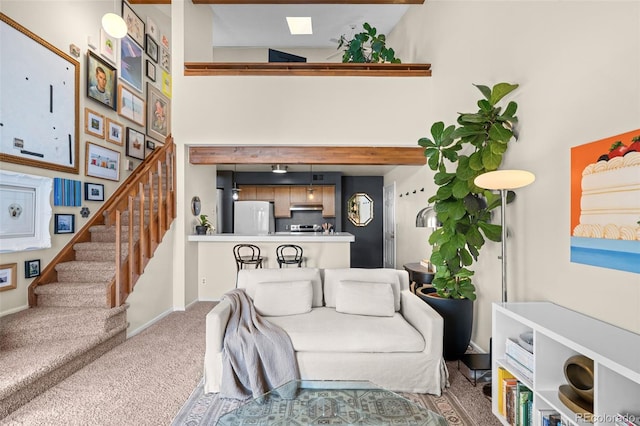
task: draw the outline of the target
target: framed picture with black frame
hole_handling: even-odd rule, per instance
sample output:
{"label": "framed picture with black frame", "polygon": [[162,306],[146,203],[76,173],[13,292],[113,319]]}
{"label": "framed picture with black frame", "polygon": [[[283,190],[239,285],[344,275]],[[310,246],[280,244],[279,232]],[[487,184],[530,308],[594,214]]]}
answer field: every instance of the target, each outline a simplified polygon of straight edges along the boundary
{"label": "framed picture with black frame", "polygon": [[104,201],[104,185],[96,183],[85,182],[84,187],[84,199],[87,201]]}
{"label": "framed picture with black frame", "polygon": [[71,234],[75,233],[75,214],[55,214],[54,217],[55,218],[54,225],[54,234]]}
{"label": "framed picture with black frame", "polygon": [[158,51],[159,53],[158,45],[153,39],[150,34],[146,34],[145,41],[145,51],[148,56],[156,63],[158,62]]}
{"label": "framed picture with black frame", "polygon": [[156,80],[156,66],[150,60],[146,60],[146,75],[151,81],[155,82]]}
{"label": "framed picture with black frame", "polygon": [[116,68],[109,64],[101,58],[89,50],[87,53],[87,79],[86,84],[88,97],[114,110],[117,110],[117,72]]}
{"label": "framed picture with black frame", "polygon": [[40,275],[40,271],[41,267],[39,258],[34,260],[29,260],[25,261],[25,278],[31,278],[36,277]]}
{"label": "framed picture with black frame", "polygon": [[145,156],[145,134],[127,126],[127,132],[126,155],[129,157],[141,160],[144,160]]}

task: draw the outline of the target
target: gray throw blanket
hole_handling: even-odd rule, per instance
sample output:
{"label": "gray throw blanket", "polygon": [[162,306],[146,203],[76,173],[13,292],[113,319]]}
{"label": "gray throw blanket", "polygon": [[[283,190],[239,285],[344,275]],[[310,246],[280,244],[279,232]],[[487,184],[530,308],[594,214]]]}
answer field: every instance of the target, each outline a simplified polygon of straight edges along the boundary
{"label": "gray throw blanket", "polygon": [[227,299],[231,306],[231,312],[224,337],[222,358],[223,364],[220,394],[220,398],[246,399],[251,396],[255,398],[271,390],[288,382],[299,378],[299,371],[293,347],[290,339],[284,330],[262,318],[255,310],[253,303],[244,290],[236,289],[224,294],[223,300]]}

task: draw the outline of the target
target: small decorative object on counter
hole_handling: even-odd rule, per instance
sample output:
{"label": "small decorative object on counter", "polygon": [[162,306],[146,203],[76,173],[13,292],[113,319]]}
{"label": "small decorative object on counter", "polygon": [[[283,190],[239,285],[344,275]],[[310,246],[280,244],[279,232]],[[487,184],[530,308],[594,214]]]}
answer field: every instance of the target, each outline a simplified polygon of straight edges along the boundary
{"label": "small decorative object on counter", "polygon": [[209,229],[213,230],[214,228],[210,222],[209,221],[207,215],[203,214],[201,214],[198,219],[198,223],[196,226],[196,234],[199,235],[206,235]]}
{"label": "small decorative object on counter", "polygon": [[326,235],[327,234],[331,232],[332,232],[333,225],[329,223],[323,223],[322,226],[323,231]]}

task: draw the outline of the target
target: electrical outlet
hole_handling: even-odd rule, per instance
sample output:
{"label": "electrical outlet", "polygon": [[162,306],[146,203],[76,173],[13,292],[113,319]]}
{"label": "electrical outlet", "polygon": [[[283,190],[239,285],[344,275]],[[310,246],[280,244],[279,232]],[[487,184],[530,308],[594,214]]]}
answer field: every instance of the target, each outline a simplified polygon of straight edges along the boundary
{"label": "electrical outlet", "polygon": [[202,277],[201,282],[201,284],[205,285],[206,283],[206,277]]}

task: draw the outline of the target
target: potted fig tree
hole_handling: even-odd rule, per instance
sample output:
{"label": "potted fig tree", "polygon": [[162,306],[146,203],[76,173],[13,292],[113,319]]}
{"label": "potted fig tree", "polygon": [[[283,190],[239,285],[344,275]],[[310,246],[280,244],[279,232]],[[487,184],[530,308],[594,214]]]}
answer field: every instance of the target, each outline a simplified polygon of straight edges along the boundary
{"label": "potted fig tree", "polygon": [[[470,267],[476,261],[486,240],[501,241],[501,225],[491,223],[491,211],[500,205],[500,196],[476,186],[473,180],[479,175],[499,168],[510,141],[515,138],[514,126],[517,121],[516,113],[517,104],[511,100],[504,109],[499,104],[503,98],[517,88],[518,84],[500,83],[490,87],[482,85],[476,85],[484,97],[477,102],[478,111],[473,113],[459,113],[456,125],[445,126],[443,122],[435,122],[431,128],[431,137],[421,138],[418,143],[424,148],[428,166],[435,172],[434,182],[438,188],[435,194],[429,198],[442,225],[433,232],[428,240],[433,249],[430,261],[436,269],[432,285],[436,292],[420,296],[443,316],[445,325],[445,360],[458,359],[465,353],[471,338],[473,311],[473,302],[477,297],[472,279],[474,272]],[[510,192],[508,200],[513,199],[514,194]]]}
{"label": "potted fig tree", "polygon": [[401,60],[395,57],[395,53],[393,49],[386,46],[386,37],[383,33],[378,33],[376,28],[365,22],[363,26],[364,31],[353,35],[352,39],[347,39],[343,34],[338,41],[338,49],[344,48],[342,59],[342,63],[401,63]]}

